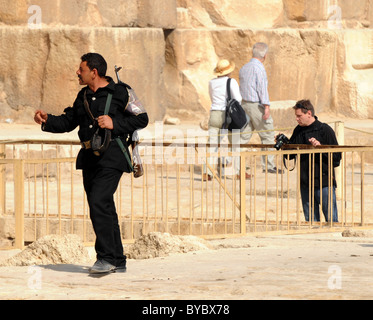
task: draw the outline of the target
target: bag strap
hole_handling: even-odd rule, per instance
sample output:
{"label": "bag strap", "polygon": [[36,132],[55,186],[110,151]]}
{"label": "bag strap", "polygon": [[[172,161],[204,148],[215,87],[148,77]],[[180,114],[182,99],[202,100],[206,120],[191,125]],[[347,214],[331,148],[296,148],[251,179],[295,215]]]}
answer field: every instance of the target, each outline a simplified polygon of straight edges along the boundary
{"label": "bag strap", "polygon": [[231,96],[230,87],[231,78],[228,78],[227,83],[227,87],[228,101],[231,100]]}
{"label": "bag strap", "polygon": [[110,109],[112,98],[112,94],[110,93],[108,93],[107,100],[106,99],[106,104],[104,112],[104,115],[108,115]]}
{"label": "bag strap", "polygon": [[123,152],[126,159],[130,168],[130,172],[133,172],[134,171],[132,163],[130,159],[127,151],[123,143],[119,137],[116,137],[115,139],[119,146],[122,151]]}
{"label": "bag strap", "polygon": [[[97,121],[96,120],[93,115],[90,109],[87,99],[86,94],[87,90],[85,90],[84,95],[84,106],[86,110],[86,111],[90,117],[93,121]],[[104,115],[108,115],[110,109],[112,98],[112,93],[108,93],[108,94],[105,107],[104,114]]]}
{"label": "bag strap", "polygon": [[229,78],[228,77],[226,86],[227,96],[226,106],[225,115],[225,120],[223,124],[222,129],[227,129],[228,125],[228,116],[229,118],[228,105],[229,105],[228,103],[231,99],[230,86],[231,78]]}
{"label": "bag strap", "polygon": [[[90,118],[94,121],[96,121],[96,120],[92,113],[88,103],[87,96],[87,90],[85,90],[84,93],[84,107],[88,114]],[[104,114],[105,116],[109,114],[110,109],[111,101],[113,98],[113,94],[109,92],[106,99],[106,102]]]}
{"label": "bag strap", "polygon": [[95,119],[90,109],[87,99],[86,95],[87,89],[86,89],[84,93],[84,106],[86,111],[92,120],[94,124],[96,120]]}
{"label": "bag strap", "polygon": [[[294,160],[294,165],[292,169],[289,169],[289,171],[293,171],[294,170],[296,165],[297,157],[295,157]],[[286,163],[286,158],[284,154],[283,159],[283,163],[285,167],[285,169],[288,169]],[[288,159],[289,161],[291,160],[289,159]]]}

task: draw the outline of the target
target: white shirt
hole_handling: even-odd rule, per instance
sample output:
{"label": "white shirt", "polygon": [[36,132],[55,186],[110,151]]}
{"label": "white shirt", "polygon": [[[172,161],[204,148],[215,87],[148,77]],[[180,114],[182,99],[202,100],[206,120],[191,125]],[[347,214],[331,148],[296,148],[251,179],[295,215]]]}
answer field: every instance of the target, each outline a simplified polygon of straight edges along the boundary
{"label": "white shirt", "polygon": [[[220,77],[212,79],[209,83],[209,91],[211,102],[211,110],[226,111],[226,104],[228,95],[226,90],[227,84],[228,76],[223,76],[225,77]],[[235,99],[241,104],[242,98],[240,91],[239,86],[236,80],[232,78],[230,85],[231,97]]]}

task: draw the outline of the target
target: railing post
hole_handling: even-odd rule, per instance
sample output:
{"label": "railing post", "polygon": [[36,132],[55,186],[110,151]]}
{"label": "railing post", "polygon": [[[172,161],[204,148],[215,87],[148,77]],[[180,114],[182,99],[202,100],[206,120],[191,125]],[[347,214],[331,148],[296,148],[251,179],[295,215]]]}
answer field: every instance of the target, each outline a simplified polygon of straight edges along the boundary
{"label": "railing post", "polygon": [[14,198],[15,220],[15,247],[18,249],[23,249],[24,245],[24,160],[14,160]]}
{"label": "railing post", "polygon": [[361,226],[364,226],[365,222],[364,216],[365,208],[365,200],[364,196],[365,190],[364,192],[365,179],[364,174],[365,176],[365,151],[362,151],[361,154],[361,188],[360,192],[361,192],[360,198],[361,204]]}
{"label": "railing post", "polygon": [[[0,213],[3,213],[3,215],[6,211],[6,165],[4,164],[0,164]],[[0,159],[5,159],[5,145],[6,144],[2,143],[0,145]]]}
{"label": "railing post", "polygon": [[[337,183],[336,194],[337,199],[341,199],[342,197],[342,189],[343,191],[342,185],[343,179],[343,174],[342,165],[343,161],[342,161],[340,166],[335,168],[336,182]],[[335,131],[337,140],[339,145],[343,146],[345,142],[344,126],[344,122],[338,120],[335,124]]]}
{"label": "railing post", "polygon": [[240,183],[240,226],[241,234],[246,234],[246,158],[245,153],[240,153],[240,178],[241,176]]}

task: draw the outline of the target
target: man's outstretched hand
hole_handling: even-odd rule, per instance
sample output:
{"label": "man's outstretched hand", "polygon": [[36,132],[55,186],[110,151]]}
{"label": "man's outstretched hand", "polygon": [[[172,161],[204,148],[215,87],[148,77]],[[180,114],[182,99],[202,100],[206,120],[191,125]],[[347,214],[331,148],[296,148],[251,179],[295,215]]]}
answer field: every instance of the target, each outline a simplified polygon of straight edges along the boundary
{"label": "man's outstretched hand", "polygon": [[48,118],[48,114],[42,110],[37,110],[35,113],[34,117],[34,121],[38,124],[41,124],[46,122]]}

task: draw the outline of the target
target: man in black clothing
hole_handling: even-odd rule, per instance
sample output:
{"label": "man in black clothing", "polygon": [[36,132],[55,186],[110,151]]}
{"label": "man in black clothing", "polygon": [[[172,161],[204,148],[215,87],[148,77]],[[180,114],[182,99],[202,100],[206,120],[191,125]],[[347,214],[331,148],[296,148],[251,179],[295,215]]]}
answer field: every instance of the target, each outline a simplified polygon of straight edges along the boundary
{"label": "man in black clothing", "polygon": [[[146,127],[148,123],[148,117],[146,113],[135,115],[130,114],[125,110],[128,100],[128,91],[125,85],[115,83],[112,78],[106,76],[107,64],[104,58],[96,53],[89,53],[82,56],[80,65],[77,73],[80,85],[86,86],[78,94],[73,106],[65,109],[63,114],[57,116],[49,114],[42,110],[36,110],[34,118],[35,122],[42,125],[42,131],[57,133],[70,132],[79,126],[78,136],[82,144],[82,148],[77,156],[76,169],[83,169],[83,182],[90,210],[90,216],[96,236],[95,248],[97,255],[97,261],[90,270],[91,273],[101,273],[126,271],[126,257],[123,253],[119,224],[113,197],[123,172],[131,172],[130,166],[115,138],[119,137],[128,153],[126,138],[136,130]],[[106,151],[100,155],[95,155],[89,143],[94,133],[98,128],[111,130],[111,141]],[[109,112],[106,116],[104,112],[109,92],[112,96]],[[84,103],[85,98],[94,119],[94,123],[85,108]]]}
{"label": "man in black clothing", "polygon": [[[339,166],[341,158],[341,152],[331,154],[331,160],[328,153],[324,153],[304,154],[300,155],[300,169],[301,195],[305,220],[309,222],[310,213],[314,212],[314,221],[320,221],[319,206],[321,204],[323,213],[326,221],[330,221],[331,216],[333,222],[338,222],[338,216],[336,198],[335,192],[336,184],[334,168]],[[289,143],[292,144],[310,144],[316,147],[322,145],[338,145],[337,139],[333,130],[330,126],[324,123],[320,122],[315,114],[314,108],[309,100],[301,100],[293,107],[298,125],[294,130]],[[320,154],[322,158],[321,161],[322,165],[320,178]],[[290,155],[290,159],[295,158],[297,155]],[[333,206],[328,206],[331,198]],[[330,179],[329,171],[332,174]]]}

